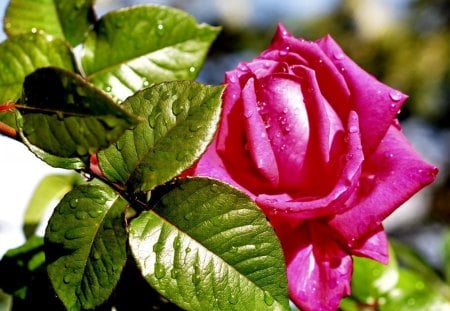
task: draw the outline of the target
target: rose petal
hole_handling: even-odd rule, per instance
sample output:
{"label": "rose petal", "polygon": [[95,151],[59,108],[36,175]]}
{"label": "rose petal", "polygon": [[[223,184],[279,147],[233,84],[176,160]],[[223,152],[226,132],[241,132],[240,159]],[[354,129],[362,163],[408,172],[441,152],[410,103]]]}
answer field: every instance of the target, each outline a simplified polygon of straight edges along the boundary
{"label": "rose petal", "polygon": [[337,43],[333,40],[331,36],[326,36],[316,42],[323,50],[333,62],[336,68],[340,70],[347,83],[351,95],[350,100],[350,109],[355,110],[358,114],[360,119],[365,121],[361,125],[362,144],[366,155],[370,155],[379,143],[392,123],[407,97],[407,96],[392,88],[380,82],[374,77],[362,69],[344,53]]}
{"label": "rose petal", "polygon": [[328,102],[332,104],[333,108],[342,120],[346,119],[351,108],[349,104],[350,96],[350,92],[346,82],[339,68],[335,66],[330,58],[322,49],[320,45],[313,42],[295,38],[285,29],[283,25],[279,24],[278,28],[270,47],[268,48],[269,53],[264,53],[260,58],[267,59],[272,59],[280,61],[280,52],[287,51],[288,52],[285,56],[281,57],[282,61],[286,62],[290,65],[303,65],[315,71],[317,79],[321,92]]}
{"label": "rose petal", "polygon": [[304,310],[337,310],[342,296],[350,294],[350,282],[352,270],[352,260],[350,255],[342,249],[338,242],[332,239],[335,233],[329,230],[326,225],[316,221],[306,221],[294,227],[288,224],[274,220],[273,224],[282,244],[287,265],[288,285],[290,292],[290,296],[297,306]]}
{"label": "rose petal", "polygon": [[361,238],[358,244],[359,245],[351,246],[351,240],[349,244],[352,249],[352,254],[357,256],[369,258],[376,260],[382,263],[387,264],[389,260],[388,243],[386,234],[382,225],[380,225],[371,236],[370,236],[365,240]]}
{"label": "rose petal", "polygon": [[352,203],[352,208],[344,213],[336,216],[330,222],[331,226],[349,241],[355,241],[377,230],[383,220],[399,206],[422,188],[430,183],[435,179],[438,169],[422,160],[421,158],[410,145],[405,137],[395,126],[391,126],[372,157],[368,160],[364,167],[360,182],[360,186]]}
{"label": "rose petal", "polygon": [[247,82],[242,91],[242,101],[244,109],[244,122],[245,126],[248,150],[258,170],[266,179],[272,188],[277,188],[279,181],[277,162],[266,131],[266,126],[258,110],[257,101],[254,83],[254,79],[250,78]]}
{"label": "rose petal", "polygon": [[364,158],[362,152],[359,133],[358,120],[357,114],[351,111],[348,122],[348,131],[345,138],[346,144],[346,149],[343,153],[344,164],[340,171],[340,174],[336,184],[328,194],[317,198],[313,197],[305,197],[304,194],[276,194],[272,195],[266,194],[262,194],[256,197],[256,202],[264,211],[268,215],[282,214],[286,217],[297,219],[303,219],[333,215],[343,212],[352,206],[347,204],[348,199],[353,193],[359,181],[362,163]]}
{"label": "rose petal", "polygon": [[271,142],[271,149],[276,158],[278,165],[280,188],[284,191],[298,188],[300,184],[302,176],[302,168],[309,137],[309,124],[302,93],[301,87],[297,77],[285,74],[274,74],[268,77],[259,79],[256,89],[258,101],[262,104],[258,114],[266,117],[267,129],[267,133]]}

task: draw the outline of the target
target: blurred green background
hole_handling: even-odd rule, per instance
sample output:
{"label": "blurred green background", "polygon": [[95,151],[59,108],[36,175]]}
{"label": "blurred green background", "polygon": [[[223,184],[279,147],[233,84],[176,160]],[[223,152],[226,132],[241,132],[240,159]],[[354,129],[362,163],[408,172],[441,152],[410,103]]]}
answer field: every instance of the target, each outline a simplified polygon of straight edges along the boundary
{"label": "blurred green background", "polygon": [[[318,1],[300,0],[187,0],[169,1],[117,0],[97,0],[96,9],[99,16],[108,11],[133,4],[156,3],[178,7],[194,15],[199,21],[222,26],[223,30],[213,46],[206,63],[199,77],[200,81],[215,84],[221,83],[225,71],[233,69],[239,61],[250,60],[267,47],[274,33],[277,23],[281,22],[297,37],[313,40],[330,33],[349,56],[362,67],[383,82],[409,95],[409,99],[399,115],[405,133],[422,156],[440,168],[437,181],[405,204],[385,222],[389,235],[399,241],[404,242],[418,252],[421,258],[441,277],[450,272],[449,264],[450,258],[444,261],[443,243],[450,221],[450,23],[450,0],[322,0]],[[11,216],[2,209],[0,215],[0,235],[10,236],[8,221]],[[8,1],[1,0],[0,11],[3,15]],[[2,139],[0,153],[8,147]],[[0,311],[6,306],[0,297]],[[4,40],[4,34],[0,32],[0,39]]]}

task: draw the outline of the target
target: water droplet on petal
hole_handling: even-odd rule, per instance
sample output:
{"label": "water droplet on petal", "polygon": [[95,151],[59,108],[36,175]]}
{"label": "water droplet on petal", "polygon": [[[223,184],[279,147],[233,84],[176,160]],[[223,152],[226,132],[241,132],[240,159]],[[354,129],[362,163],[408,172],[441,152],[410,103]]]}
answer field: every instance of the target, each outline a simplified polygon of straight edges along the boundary
{"label": "water droplet on petal", "polygon": [[350,126],[349,131],[351,133],[357,133],[358,131],[358,127],[356,126]]}
{"label": "water droplet on petal", "polygon": [[400,91],[394,90],[389,93],[390,98],[394,101],[398,101],[402,99],[402,93],[398,92]]}
{"label": "water droplet on petal", "polygon": [[344,53],[339,51],[335,53],[334,56],[335,59],[340,60],[344,58]]}
{"label": "water droplet on petal", "polygon": [[388,158],[393,158],[394,156],[394,154],[390,152],[385,152],[385,157]]}
{"label": "water droplet on petal", "polygon": [[244,110],[244,117],[248,119],[249,118],[253,115],[254,111],[251,109],[246,109],[248,110]]}

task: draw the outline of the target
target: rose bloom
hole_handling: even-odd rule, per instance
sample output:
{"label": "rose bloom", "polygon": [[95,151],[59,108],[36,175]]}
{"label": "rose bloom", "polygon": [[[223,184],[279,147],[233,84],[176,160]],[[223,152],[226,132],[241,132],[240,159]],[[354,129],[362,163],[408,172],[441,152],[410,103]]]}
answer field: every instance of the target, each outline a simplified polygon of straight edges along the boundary
{"label": "rose bloom", "polygon": [[423,161],[410,145],[402,132],[396,116],[407,96],[383,84],[355,64],[329,35],[313,42],[295,38],[280,24],[269,48],[253,61],[240,63],[235,70],[226,73],[222,120],[213,142],[188,175],[207,176],[222,180],[246,192],[266,214],[281,241],[286,261],[290,298],[303,310],[334,310],[338,308],[341,298],[349,294],[352,271],[352,255],[367,257],[384,263],[388,261],[387,239],[382,224],[383,220],[416,192],[435,179],[437,168]]}

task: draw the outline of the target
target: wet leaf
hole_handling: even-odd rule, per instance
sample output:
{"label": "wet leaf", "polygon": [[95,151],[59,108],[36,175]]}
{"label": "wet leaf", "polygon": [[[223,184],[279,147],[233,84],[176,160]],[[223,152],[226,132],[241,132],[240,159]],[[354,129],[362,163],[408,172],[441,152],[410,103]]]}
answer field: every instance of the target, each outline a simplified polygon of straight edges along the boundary
{"label": "wet leaf", "polygon": [[122,101],[139,90],[147,87],[154,83],[172,80],[187,80],[194,79],[199,72],[212,42],[219,32],[219,28],[197,23],[193,17],[183,11],[173,8],[155,5],[141,5],[111,12],[100,19],[93,30],[89,34],[82,52],[82,66],[89,80],[97,86],[107,92],[118,101]]}
{"label": "wet leaf", "polygon": [[85,38],[90,26],[95,20],[95,16],[93,10],[93,0],[80,0],[66,1],[44,0],[37,1],[35,0],[10,0],[4,19],[4,28],[9,37],[23,33],[44,31],[46,33],[55,37],[67,40],[74,46],[82,42]]}
{"label": "wet leaf", "polygon": [[52,284],[57,294],[66,307],[71,310],[90,309],[103,303],[111,294],[118,281],[126,261],[126,248],[127,234],[125,224],[125,209],[128,203],[112,190],[101,186],[81,185],[69,192],[58,205],[48,223],[45,238],[45,252],[48,264],[47,270]]}
{"label": "wet leaf", "polygon": [[101,91],[86,82],[76,74],[57,68],[41,68],[26,77],[22,97],[22,105],[17,107],[22,116],[21,129],[24,135],[30,143],[53,155],[61,157],[81,157],[86,156],[108,146],[119,138],[125,130],[139,123],[136,118],[116,104]]}
{"label": "wet leaf", "polygon": [[143,213],[130,224],[130,245],[134,256],[146,280],[166,298],[187,310],[289,310],[286,274],[282,250],[276,235],[261,211],[246,195],[225,184],[204,178],[195,178],[176,181],[169,189],[163,188],[162,198],[158,198],[153,210]]}
{"label": "wet leaf", "polygon": [[177,176],[192,165],[205,150],[212,139],[220,116],[221,95],[223,90],[222,86],[207,86],[199,83],[188,81],[175,81],[157,84],[152,87],[139,92],[125,101],[123,107],[146,121],[141,123],[133,129],[127,131],[117,142],[98,154],[99,165],[105,176],[111,181],[127,187],[132,192],[147,192]]}

